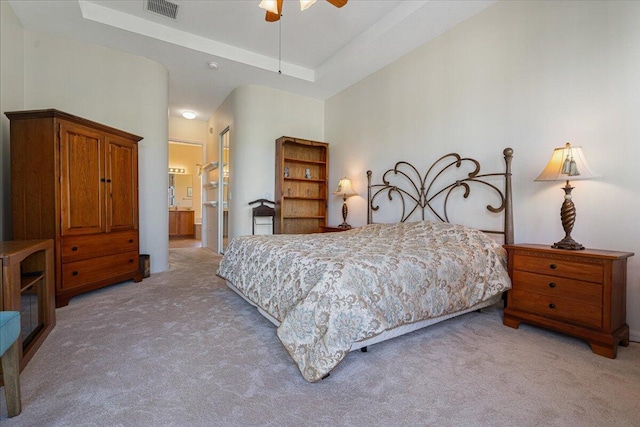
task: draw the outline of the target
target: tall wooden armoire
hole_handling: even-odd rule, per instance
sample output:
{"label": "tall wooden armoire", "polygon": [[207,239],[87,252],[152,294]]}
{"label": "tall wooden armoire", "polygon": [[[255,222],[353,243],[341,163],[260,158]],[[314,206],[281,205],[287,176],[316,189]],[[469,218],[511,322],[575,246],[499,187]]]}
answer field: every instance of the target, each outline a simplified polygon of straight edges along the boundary
{"label": "tall wooden armoire", "polygon": [[13,240],[42,239],[54,239],[56,298],[56,307],[67,305],[71,297],[94,289],[132,279],[137,282],[143,279],[139,264],[138,201],[138,143],[141,137],[53,109],[5,113],[10,120],[11,184]]}

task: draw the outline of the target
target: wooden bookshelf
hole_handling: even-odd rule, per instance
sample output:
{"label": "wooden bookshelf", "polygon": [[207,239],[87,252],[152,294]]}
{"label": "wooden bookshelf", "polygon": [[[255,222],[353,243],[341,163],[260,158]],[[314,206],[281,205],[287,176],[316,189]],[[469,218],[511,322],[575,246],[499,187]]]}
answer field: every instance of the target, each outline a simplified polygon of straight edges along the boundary
{"label": "wooden bookshelf", "polygon": [[305,234],[319,232],[321,227],[327,225],[328,169],[328,143],[283,136],[276,140],[275,215],[275,234]]}

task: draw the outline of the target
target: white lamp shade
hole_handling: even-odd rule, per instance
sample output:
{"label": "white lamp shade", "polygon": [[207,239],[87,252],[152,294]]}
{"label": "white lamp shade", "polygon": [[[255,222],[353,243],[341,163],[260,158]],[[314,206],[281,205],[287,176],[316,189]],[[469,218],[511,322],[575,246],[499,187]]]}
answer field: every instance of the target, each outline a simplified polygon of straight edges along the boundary
{"label": "white lamp shade", "polygon": [[300,0],[300,5],[301,11],[304,11],[316,2],[316,0]]}
{"label": "white lamp shade", "polygon": [[259,7],[268,11],[275,14],[278,14],[277,1],[278,0],[262,0],[259,5]]}
{"label": "white lamp shade", "polygon": [[348,178],[345,177],[340,180],[333,194],[338,195],[345,197],[350,197],[358,194],[353,190],[351,182]]}
{"label": "white lamp shade", "polygon": [[[545,168],[535,181],[557,181],[580,180],[595,178],[601,175],[591,170],[587,162],[581,146],[571,146],[569,142],[564,147],[556,148],[553,153],[551,158]],[[570,164],[570,168],[566,166]]]}

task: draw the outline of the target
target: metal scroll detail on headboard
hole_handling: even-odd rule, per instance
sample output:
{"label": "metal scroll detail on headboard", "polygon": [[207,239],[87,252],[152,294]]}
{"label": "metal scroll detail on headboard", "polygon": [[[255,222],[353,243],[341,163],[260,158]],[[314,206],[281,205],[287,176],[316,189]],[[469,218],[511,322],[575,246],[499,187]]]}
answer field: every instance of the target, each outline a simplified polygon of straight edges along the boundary
{"label": "metal scroll detail on headboard", "polygon": [[[474,159],[461,157],[458,153],[447,154],[433,163],[424,176],[410,163],[401,161],[382,175],[382,184],[371,184],[372,171],[367,170],[368,188],[368,205],[367,224],[373,223],[373,212],[378,211],[380,207],[375,200],[384,193],[391,202],[397,195],[400,201],[402,216],[399,222],[404,222],[417,212],[425,220],[425,212],[429,211],[442,222],[449,222],[448,207],[449,198],[453,191],[460,188],[464,189],[463,197],[468,198],[471,192],[472,185],[484,185],[498,195],[501,203],[497,206],[487,205],[486,209],[494,214],[504,212],[504,228],[500,230],[482,230],[486,232],[504,235],[505,243],[510,244],[514,242],[513,217],[511,190],[511,162],[514,151],[510,148],[505,148],[503,152],[506,167],[504,172],[496,173],[480,174],[480,163]],[[437,187],[445,173],[454,169],[458,169],[469,163],[474,169],[463,178],[450,181],[441,186]],[[503,190],[486,180],[487,177],[505,177],[505,184]],[[390,182],[397,176],[404,176],[403,186],[394,185]],[[434,202],[444,196],[444,200],[439,207]]]}

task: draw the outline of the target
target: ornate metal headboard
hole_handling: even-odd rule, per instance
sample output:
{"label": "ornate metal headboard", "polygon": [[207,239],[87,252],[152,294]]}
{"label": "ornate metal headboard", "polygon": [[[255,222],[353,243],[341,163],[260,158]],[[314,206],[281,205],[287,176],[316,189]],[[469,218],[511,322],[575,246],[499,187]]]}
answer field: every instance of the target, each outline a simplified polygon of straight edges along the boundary
{"label": "ornate metal headboard", "polygon": [[[505,172],[484,174],[480,174],[480,163],[474,159],[461,157],[458,153],[447,154],[433,163],[424,176],[410,163],[401,161],[382,175],[382,184],[371,184],[372,170],[367,171],[368,186],[367,223],[371,224],[373,220],[373,212],[378,211],[380,207],[376,201],[379,195],[386,194],[390,202],[396,194],[401,202],[401,217],[400,222],[404,222],[417,212],[423,221],[426,211],[430,211],[435,217],[444,222],[449,222],[448,207],[449,198],[454,190],[460,188],[464,189],[463,197],[467,198],[470,194],[472,186],[477,184],[485,186],[499,196],[500,205],[496,207],[489,204],[485,208],[492,213],[500,213],[504,211],[504,227],[500,230],[481,230],[485,232],[504,235],[504,243],[510,244],[514,243],[511,174],[511,162],[513,155],[513,148],[504,148],[503,153],[506,167]],[[459,179],[449,180],[442,187],[436,187],[445,173],[455,172],[465,164],[470,164],[474,169]],[[504,176],[504,191],[487,181],[486,178]],[[441,200],[441,206],[435,204],[435,200]],[[398,181],[398,176],[405,178]]]}

